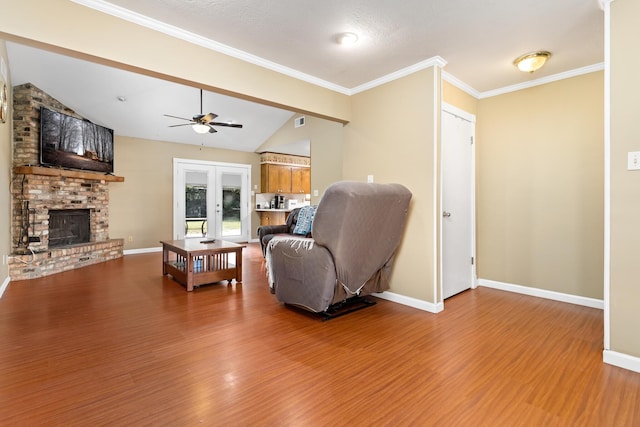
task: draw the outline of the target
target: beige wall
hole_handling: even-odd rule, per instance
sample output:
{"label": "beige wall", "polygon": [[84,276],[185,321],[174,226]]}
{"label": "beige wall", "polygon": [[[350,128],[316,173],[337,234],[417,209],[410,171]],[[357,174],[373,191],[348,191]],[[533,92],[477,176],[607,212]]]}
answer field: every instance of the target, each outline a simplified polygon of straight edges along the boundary
{"label": "beige wall", "polygon": [[263,102],[301,112],[311,111],[316,115],[345,122],[350,119],[349,97],[213,51],[122,20],[66,0],[20,0],[3,5],[0,15],[0,38],[39,45],[64,53],[163,78],[249,99]]}
{"label": "beige wall", "polygon": [[[89,9],[67,0],[23,0],[4,3],[0,17],[0,38],[19,41],[182,82],[344,122],[351,121],[344,131],[343,178],[363,181],[369,173],[379,182],[401,182],[414,193],[407,232],[394,270],[393,291],[427,301],[437,301],[434,282],[437,238],[434,213],[438,210],[433,158],[437,159],[433,101],[439,99],[432,70],[425,70],[350,98],[187,43]],[[601,298],[602,226],[602,168],[600,144],[602,116],[596,111],[600,74],[594,74],[477,102],[479,275],[485,278]],[[640,346],[635,325],[640,323],[637,244],[640,240],[640,229],[634,225],[640,216],[640,187],[637,172],[626,171],[626,152],[640,150],[637,104],[640,94],[637,72],[640,62],[635,52],[640,33],[635,17],[640,16],[640,1],[617,0],[611,4],[611,248],[610,327],[611,349],[640,357]],[[134,247],[151,247],[170,230],[169,214],[155,212],[166,206],[168,191],[156,199],[144,194],[170,184],[171,157],[176,150],[181,158],[199,155],[172,148],[157,154],[118,141],[117,173],[126,176],[126,183],[112,185],[112,234],[126,236],[134,229]],[[8,252],[8,191],[10,132],[5,124],[0,129],[0,225],[0,253]],[[473,105],[445,82],[445,100],[473,114]],[[168,166],[159,172],[150,161],[136,162],[127,151],[143,151]],[[0,266],[0,279],[6,276],[6,266]],[[149,226],[137,216],[154,219]],[[142,235],[131,224],[145,226]],[[315,155],[332,158],[328,150]],[[0,45],[0,55],[6,58],[5,48]]]}
{"label": "beige wall", "polygon": [[[207,148],[191,145],[156,141],[116,136],[115,141],[115,153],[114,164],[115,174],[125,178],[124,183],[113,183],[109,184],[110,206],[110,238],[125,238],[125,250],[143,248],[158,247],[160,240],[172,238],[173,228],[173,158],[191,159],[220,162],[247,164],[251,165],[251,188],[260,183],[259,155],[255,153]],[[252,209],[251,237],[255,238],[255,230],[258,224],[258,217]],[[129,236],[133,236],[133,242],[127,242]],[[255,206],[253,198],[249,206]]]}
{"label": "beige wall", "polygon": [[[10,214],[11,208],[10,185],[11,167],[12,163],[11,159],[12,135],[12,120],[9,117],[4,124],[0,123],[0,257],[3,261],[10,253],[10,244],[11,240],[10,231]],[[8,116],[11,117],[13,111],[11,98],[12,94],[9,68],[10,66],[7,55],[5,42],[0,39],[0,56],[7,67],[7,80],[6,82],[8,90]],[[0,261],[0,286],[5,281],[8,276],[8,266]],[[0,90],[3,78],[0,74]]]}
{"label": "beige wall", "polygon": [[[312,191],[311,204],[317,204],[325,190],[330,184],[342,179],[342,161],[343,127],[341,123],[310,116],[305,116],[305,126],[294,128],[294,120],[301,115],[296,114],[276,132],[256,151],[260,152],[271,151],[277,152],[277,147],[305,140],[310,140],[311,162],[311,179]],[[318,196],[314,196],[314,190],[318,190]]]}
{"label": "beige wall", "polygon": [[473,115],[477,115],[478,99],[470,95],[447,81],[443,80],[442,83],[442,98],[443,102],[447,103]]}
{"label": "beige wall", "polygon": [[[311,181],[312,189],[311,204],[318,204],[327,187],[333,183],[343,179],[343,150],[344,128],[343,124],[320,119],[307,117],[308,120],[312,119],[311,138]],[[316,190],[319,196],[314,196]]]}
{"label": "beige wall", "polygon": [[640,16],[640,3],[636,0],[617,0],[611,3],[611,211],[611,264],[610,287],[610,350],[640,357],[640,341],[638,331],[640,323],[640,277],[639,272],[640,248],[640,228],[638,222],[640,215],[640,171],[626,171],[627,152],[640,151],[640,114],[637,103],[640,98],[640,78],[638,74],[640,67],[640,59],[637,55],[637,42],[640,38],[640,28],[637,21]]}
{"label": "beige wall", "polygon": [[438,297],[434,289],[435,257],[434,247],[437,238],[434,228],[434,202],[438,196],[434,191],[434,158],[437,154],[436,121],[439,109],[440,69],[430,68],[352,96],[352,121],[345,127],[343,172],[344,180],[367,181],[367,175],[374,175],[374,181],[381,183],[399,183],[405,185],[413,194],[406,231],[394,267],[392,279],[392,292],[434,303]]}
{"label": "beige wall", "polygon": [[492,280],[599,299],[603,299],[603,134],[603,72],[598,72],[481,100],[478,104],[476,134],[477,178],[477,270],[479,278]]}

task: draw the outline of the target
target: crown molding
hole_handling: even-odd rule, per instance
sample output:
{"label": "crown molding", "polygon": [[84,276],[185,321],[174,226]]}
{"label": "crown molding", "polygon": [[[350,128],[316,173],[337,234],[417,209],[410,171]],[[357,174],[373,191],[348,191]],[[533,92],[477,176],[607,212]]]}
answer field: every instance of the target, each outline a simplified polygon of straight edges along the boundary
{"label": "crown molding", "polygon": [[[276,63],[196,34],[148,17],[102,0],[71,0],[72,2],[162,33],[244,61],[288,76],[315,85],[349,96],[362,92],[430,67],[436,66],[442,68],[448,63],[440,56],[433,57],[350,89]],[[477,99],[481,99],[499,95],[593,72],[603,70],[604,63],[597,64],[523,83],[484,92],[479,92],[467,84],[450,74],[442,70],[443,79]],[[602,8],[615,0],[598,0]]]}
{"label": "crown molding", "polygon": [[408,67],[351,89],[335,84],[319,78],[276,63],[185,30],[148,17],[130,10],[107,2],[103,0],[70,0],[81,5],[165,34],[206,48],[279,73],[349,96],[408,75],[420,70],[433,66],[445,67],[446,61],[438,56],[431,58]]}
{"label": "crown molding", "polygon": [[198,35],[182,29],[148,17],[124,8],[101,0],[70,0],[81,5],[165,34],[206,48],[276,72],[349,96],[351,90],[327,81],[276,63],[243,51]]}
{"label": "crown molding", "polygon": [[443,70],[442,73],[442,78],[449,83],[458,88],[477,99],[480,97],[480,92],[476,90],[472,87],[449,73]]}
{"label": "crown molding", "polygon": [[421,70],[435,66],[442,68],[448,63],[438,55],[433,57],[397,71],[386,75],[379,78],[363,84],[351,89],[349,95],[353,95],[373,88],[392,81],[409,75]]}
{"label": "crown molding", "polygon": [[598,0],[599,5],[602,10],[605,10],[606,7],[611,4],[614,0]]}
{"label": "crown molding", "polygon": [[[443,70],[442,73],[442,78],[446,81],[462,90],[477,99],[481,99],[508,93],[557,81],[590,73],[604,70],[604,63],[598,63],[592,65],[583,67],[565,72],[556,74],[542,78],[518,84],[483,92],[479,92],[469,85]],[[611,2],[615,0],[605,0]]]}
{"label": "crown molding", "polygon": [[478,99],[482,99],[504,94],[521,90],[557,81],[582,75],[598,71],[604,70],[604,63],[599,63],[583,67],[534,80],[493,90],[480,93]]}

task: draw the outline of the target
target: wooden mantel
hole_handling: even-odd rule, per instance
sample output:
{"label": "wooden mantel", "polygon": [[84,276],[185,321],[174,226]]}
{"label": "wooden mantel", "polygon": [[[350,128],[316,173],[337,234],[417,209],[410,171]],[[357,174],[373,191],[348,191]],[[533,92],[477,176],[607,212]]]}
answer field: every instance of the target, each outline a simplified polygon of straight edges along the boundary
{"label": "wooden mantel", "polygon": [[92,180],[112,182],[124,182],[124,177],[106,174],[98,172],[79,171],[45,167],[37,166],[17,166],[13,169],[15,174],[30,175],[59,176],[64,177],[85,179]]}

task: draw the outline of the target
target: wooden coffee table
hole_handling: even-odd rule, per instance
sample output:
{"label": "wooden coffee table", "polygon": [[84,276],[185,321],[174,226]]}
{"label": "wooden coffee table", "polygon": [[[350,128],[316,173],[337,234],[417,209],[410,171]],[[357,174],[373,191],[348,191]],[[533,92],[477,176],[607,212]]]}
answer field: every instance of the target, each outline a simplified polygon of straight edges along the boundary
{"label": "wooden coffee table", "polygon": [[242,282],[242,249],[246,246],[217,239],[209,243],[202,243],[203,241],[210,242],[199,237],[198,239],[173,240],[160,242],[163,246],[163,275],[169,274],[178,282],[185,286],[187,291],[191,291],[197,286],[226,280],[230,282],[234,279],[238,282]]}

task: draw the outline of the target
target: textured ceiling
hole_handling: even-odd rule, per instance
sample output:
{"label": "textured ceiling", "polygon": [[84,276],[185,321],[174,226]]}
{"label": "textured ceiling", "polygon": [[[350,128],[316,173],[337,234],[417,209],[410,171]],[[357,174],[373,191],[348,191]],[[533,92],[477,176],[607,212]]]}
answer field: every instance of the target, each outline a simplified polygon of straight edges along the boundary
{"label": "textured ceiling", "polygon": [[[600,63],[604,59],[603,13],[597,0],[402,0],[289,0],[267,1],[244,0],[111,0],[110,3],[323,80],[350,89],[439,55],[447,62],[446,71],[480,93],[542,77]],[[554,54],[547,66],[533,75],[522,74],[514,68],[512,61],[521,54],[536,50],[549,50]],[[356,46],[344,47],[335,43],[335,35],[347,30],[361,35]],[[106,3],[92,0],[85,0],[80,3]]]}
{"label": "textured ceiling", "polygon": [[[281,0],[268,2],[249,0],[70,0],[161,31],[169,29],[200,36],[215,46],[232,50],[236,56],[251,61],[258,58],[263,65],[345,93],[355,93],[375,80],[436,57],[444,58],[447,77],[480,97],[487,92],[603,63],[603,13],[597,0],[345,0]],[[94,64],[15,44],[7,43],[13,83],[32,82],[87,118],[114,129],[120,135],[248,151],[254,151],[291,117],[294,113],[205,92],[204,112],[217,112],[219,121],[234,121],[245,124],[245,129],[219,128],[216,134],[197,135],[189,127],[167,128],[177,121],[161,116],[165,113],[188,118],[199,112],[199,92],[195,89]],[[513,58],[533,50],[549,50],[554,54],[547,65],[532,75],[520,72],[512,65]],[[337,45],[335,35],[347,31],[356,32],[361,37],[356,45],[348,47]],[[281,151],[293,154],[309,153],[309,141],[292,141],[292,146]],[[124,104],[115,100],[120,94],[128,99]]]}

